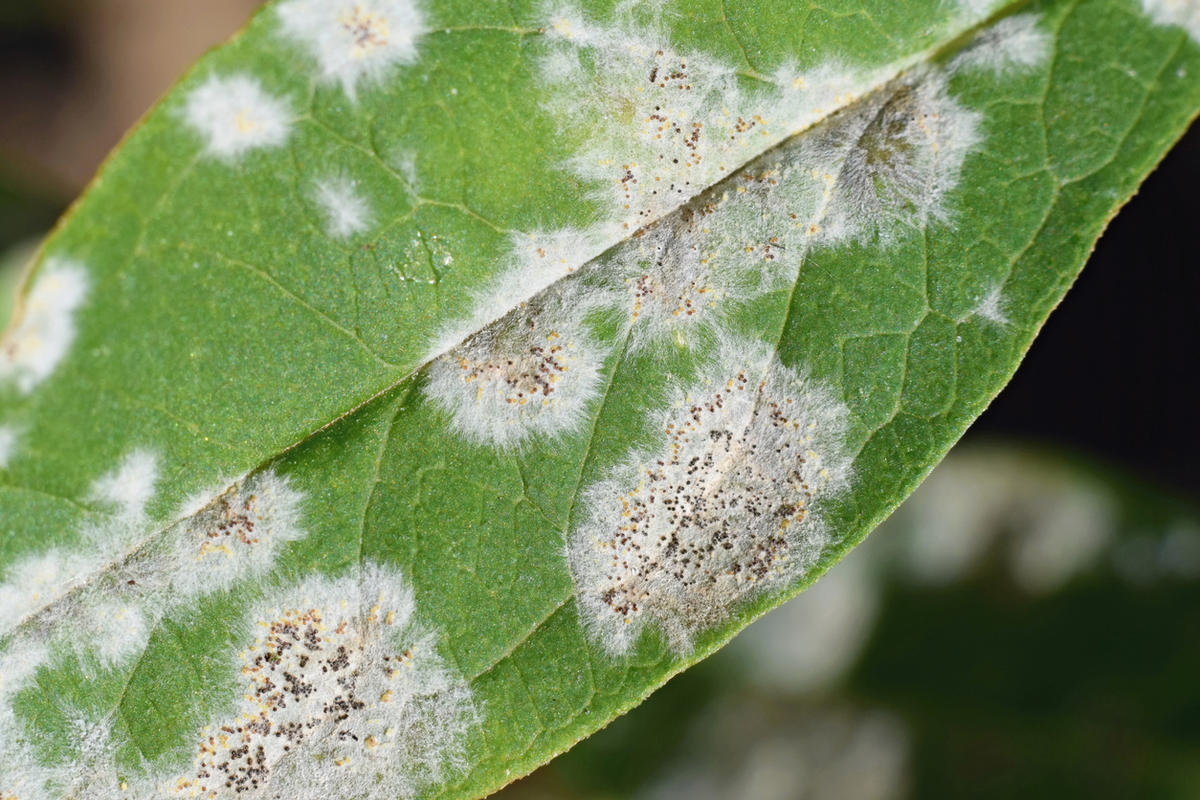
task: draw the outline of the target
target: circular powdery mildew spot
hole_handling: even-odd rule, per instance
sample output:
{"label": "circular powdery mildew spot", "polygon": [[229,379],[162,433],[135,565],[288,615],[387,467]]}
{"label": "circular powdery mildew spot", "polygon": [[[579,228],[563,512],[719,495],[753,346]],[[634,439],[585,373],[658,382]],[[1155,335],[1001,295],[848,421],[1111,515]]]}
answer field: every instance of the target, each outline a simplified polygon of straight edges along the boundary
{"label": "circular powdery mildew spot", "polygon": [[452,427],[473,441],[504,447],[517,445],[535,436],[555,436],[575,430],[597,394],[605,352],[595,343],[583,319],[587,312],[585,302],[568,308],[569,303],[553,300],[519,308],[429,365],[425,393],[450,416]]}
{"label": "circular powdery mildew spot", "polygon": [[1155,23],[1162,25],[1174,25],[1182,27],[1193,40],[1200,41],[1200,0],[1142,0],[1143,9]]}
{"label": "circular powdery mildew spot", "polygon": [[340,84],[347,94],[353,98],[360,80],[379,80],[394,65],[412,63],[417,57],[416,41],[425,31],[422,15],[413,0],[287,0],[277,10],[284,35],[300,43],[318,63],[324,79]]}
{"label": "circular powdery mildew spot", "polygon": [[301,494],[292,488],[287,479],[267,470],[248,478],[206,502],[187,517],[175,530],[172,557],[166,573],[155,577],[158,584],[166,580],[172,590],[188,596],[204,594],[230,585],[235,581],[265,572],[272,564],[281,545],[304,536],[299,526]]}
{"label": "circular powdery mildew spot", "polygon": [[12,380],[20,392],[27,394],[49,377],[67,353],[76,336],[75,314],[86,298],[89,283],[85,267],[73,261],[50,258],[38,273],[28,293],[18,307],[18,315],[0,345],[0,381]]}
{"label": "circular powdery mildew spot", "polygon": [[626,651],[645,624],[661,627],[675,650],[688,650],[693,636],[723,619],[735,604],[766,584],[801,577],[823,546],[823,534],[813,506],[843,483],[849,466],[840,446],[846,409],[822,389],[777,362],[760,342],[726,341],[721,344],[720,366],[698,383],[677,393],[669,408],[654,419],[661,447],[639,453],[585,493],[585,514],[574,535],[571,561],[585,620],[610,651]]}
{"label": "circular powdery mildew spot", "polygon": [[266,92],[258,78],[240,73],[226,76],[212,76],[187,94],[182,111],[185,122],[204,138],[207,154],[226,161],[233,161],[252,150],[280,146],[286,141],[290,133],[292,113],[287,101]]}
{"label": "circular powdery mildew spot", "polygon": [[414,622],[413,598],[396,572],[369,564],[361,577],[317,578],[283,591],[253,611],[247,621],[253,638],[236,661],[240,699],[236,714],[203,730],[189,772],[161,784],[174,795],[215,799],[322,795],[367,798],[409,797],[422,788],[443,780],[447,770],[461,766],[464,735],[476,718],[465,682],[446,668],[436,653],[436,635]]}

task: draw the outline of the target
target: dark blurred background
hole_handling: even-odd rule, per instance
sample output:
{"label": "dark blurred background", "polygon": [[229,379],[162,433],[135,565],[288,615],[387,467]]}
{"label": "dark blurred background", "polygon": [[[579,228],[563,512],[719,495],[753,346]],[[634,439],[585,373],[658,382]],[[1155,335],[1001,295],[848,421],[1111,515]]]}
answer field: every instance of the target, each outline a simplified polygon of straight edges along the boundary
{"label": "dark blurred background", "polygon": [[[811,590],[754,625],[717,657],[675,680],[639,709],[504,794],[513,800],[598,800],[602,798],[800,800],[818,799],[891,800],[906,797],[1200,797],[1200,485],[1200,384],[1192,376],[1200,349],[1200,276],[1193,242],[1200,177],[1199,126],[1183,138],[1105,233],[1082,276],[1047,325],[1013,380],[947,461],[887,525]],[[234,32],[257,6],[256,0],[0,0],[0,252],[28,253],[127,130],[199,55]]]}

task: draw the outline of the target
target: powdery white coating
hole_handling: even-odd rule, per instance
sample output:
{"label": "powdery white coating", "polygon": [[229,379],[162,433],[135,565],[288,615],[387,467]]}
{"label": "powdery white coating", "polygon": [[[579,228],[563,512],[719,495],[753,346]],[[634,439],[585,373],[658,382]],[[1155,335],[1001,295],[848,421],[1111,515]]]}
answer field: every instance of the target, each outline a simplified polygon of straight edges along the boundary
{"label": "powdery white coating", "polygon": [[104,798],[165,796],[162,791],[143,783],[126,791],[109,740],[113,722],[79,713],[79,734],[71,737],[75,753],[63,762],[41,766],[23,724],[14,715],[10,700],[45,659],[49,647],[73,649],[84,663],[110,669],[143,652],[153,626],[182,601],[226,588],[236,579],[260,574],[269,567],[281,543],[297,537],[300,494],[289,487],[286,480],[269,471],[244,479],[225,491],[189,502],[185,509],[190,515],[174,527],[166,542],[149,541],[145,504],[151,499],[157,473],[155,456],[143,450],[126,454],[117,468],[95,482],[89,496],[111,507],[112,513],[97,514],[82,527],[81,544],[70,550],[61,547],[28,556],[10,566],[0,590],[0,636],[12,634],[0,658],[0,763],[29,765],[21,773],[0,776],[0,792],[30,799],[70,796]]}
{"label": "powdery white coating", "polygon": [[1050,34],[1040,26],[1041,15],[1034,13],[1021,13],[1004,18],[980,31],[968,45],[951,60],[950,70],[980,70],[1002,75],[1027,71],[1046,63],[1049,57],[1053,40]]}
{"label": "powdery white coating", "polygon": [[802,577],[821,551],[826,537],[816,511],[817,505],[846,484],[851,466],[842,444],[847,410],[827,389],[779,363],[768,345],[750,340],[725,339],[710,370],[688,387],[676,389],[668,406],[653,417],[652,431],[662,440],[659,446],[636,452],[584,492],[581,519],[573,533],[568,553],[584,625],[612,653],[627,652],[647,624],[662,630],[673,650],[688,651],[696,634],[723,620],[736,604],[760,590]]}
{"label": "powdery white coating", "polygon": [[[569,7],[547,15],[548,48],[539,65],[549,91],[548,109],[585,142],[569,165],[579,176],[597,183],[609,215],[588,229],[515,236],[512,263],[497,282],[477,296],[471,316],[441,330],[426,359],[442,356],[473,334],[596,258],[615,241],[624,240],[609,262],[608,304],[626,308],[634,322],[630,345],[635,351],[666,340],[693,347],[718,324],[730,305],[788,284],[813,246],[876,234],[887,239],[901,229],[950,218],[945,195],[957,185],[965,155],[978,143],[978,114],[960,107],[947,93],[945,74],[929,69],[915,71],[852,105],[880,75],[860,76],[832,64],[803,73],[787,64],[777,70],[770,85],[755,94],[740,89],[734,69],[706,57],[677,51],[655,29],[598,25]],[[831,114],[831,118],[748,167],[740,166]]]}
{"label": "powdery white coating", "polygon": [[167,583],[172,593],[192,597],[227,588],[237,581],[264,573],[271,567],[280,548],[286,543],[305,536],[299,524],[301,494],[290,486],[288,479],[268,470],[254,475],[235,484],[214,498],[207,496],[203,504],[192,502],[184,505],[188,515],[173,532],[172,553],[163,565],[151,560],[149,567],[154,574],[146,575],[142,580],[152,585]]}
{"label": "powdery white coating", "polygon": [[51,375],[68,351],[76,336],[75,314],[86,298],[89,283],[86,269],[77,262],[59,258],[52,258],[47,260],[37,275],[28,294],[18,308],[16,317],[0,344],[0,381],[13,381],[20,392],[27,394]]}
{"label": "powdery white coating", "polygon": [[[946,92],[944,74],[924,70],[897,81],[755,161],[623,243],[603,267],[614,273],[610,282],[634,320],[630,346],[635,350],[672,340],[681,346],[694,346],[723,319],[729,307],[761,293],[791,285],[814,247],[875,236],[887,242],[902,231],[952,216],[945,198],[959,182],[963,160],[978,141],[978,115],[959,106]],[[979,311],[994,315],[1001,311],[997,294],[995,306],[981,305]]]}
{"label": "powdery white coating", "polygon": [[92,551],[70,552],[60,548],[53,548],[42,552],[25,556],[11,564],[3,574],[3,581],[0,585],[0,635],[9,633],[26,618],[58,600],[98,563],[98,555]]}
{"label": "powdery white coating", "polygon": [[101,599],[94,604],[81,605],[75,624],[80,638],[78,645],[96,658],[103,666],[112,666],[144,651],[151,632],[151,625],[146,612],[136,601],[112,599]]}
{"label": "powdery white coating", "polygon": [[997,285],[986,293],[968,315],[967,318],[976,317],[998,325],[1007,325],[1010,321],[1006,311],[1006,303],[1003,293],[1003,286]]}
{"label": "powdery white coating", "polygon": [[246,623],[247,645],[234,664],[240,689],[236,708],[228,717],[202,730],[190,770],[161,782],[162,792],[170,797],[233,798],[303,797],[408,798],[464,767],[464,740],[477,717],[466,682],[447,667],[436,651],[438,635],[414,619],[414,598],[399,574],[389,568],[367,564],[362,573],[335,578],[313,577],[298,585],[276,591],[249,613]]}
{"label": "powdery white coating", "polygon": [[574,273],[604,247],[600,244],[606,238],[603,225],[588,231],[566,228],[553,231],[537,231],[512,235],[508,263],[497,279],[476,294],[470,315],[443,327],[426,356],[426,360],[432,361],[456,348],[466,340],[501,318],[509,312],[522,306],[560,280]]}
{"label": "powdery white coating", "polygon": [[40,644],[22,641],[10,641],[5,649],[0,651],[0,766],[0,799],[39,800],[45,797],[45,771],[37,766],[23,724],[13,711],[12,704],[15,695],[26,688],[38,669],[46,662],[49,656],[47,649]]}
{"label": "powdery white coating", "polygon": [[541,64],[541,78],[549,89],[548,110],[584,143],[569,165],[574,173],[598,186],[600,201],[609,208],[610,220],[627,233],[641,229],[798,130],[854,100],[869,84],[868,79],[829,65],[805,75],[789,69],[777,77],[779,83],[753,95],[740,88],[735,68],[698,53],[680,52],[660,31],[630,26],[604,26],[592,22],[570,7],[548,14],[547,34],[551,45]]}
{"label": "powdery white coating", "polygon": [[204,138],[207,154],[231,163],[251,150],[281,146],[289,137],[293,115],[288,100],[270,94],[255,77],[243,72],[226,76],[213,75],[187,93],[182,110],[183,120]]}
{"label": "powdery white coating", "polygon": [[825,182],[827,187],[813,222],[825,241],[830,242],[876,234],[885,240],[906,227],[920,227],[950,218],[946,197],[958,184],[965,157],[980,143],[980,113],[963,107],[948,93],[945,73],[924,68],[910,73],[797,140],[796,162],[807,165]]}
{"label": "powdery white coating", "polygon": [[368,229],[371,217],[370,209],[366,200],[358,190],[357,181],[342,177],[319,180],[314,186],[315,198],[326,219],[326,232],[333,238],[344,238]]}
{"label": "powdery white coating", "polygon": [[16,429],[10,426],[5,425],[0,427],[0,469],[4,469],[8,467],[17,447],[18,434]]}
{"label": "powdery white coating", "polygon": [[153,496],[158,478],[157,455],[144,450],[135,450],[126,455],[117,469],[96,481],[93,488],[93,495],[102,502],[116,506],[122,516],[129,518],[139,518],[145,515],[145,506]]}
{"label": "powdery white coating", "polygon": [[[708,192],[621,245],[601,268],[612,273],[608,281],[615,294],[614,304],[625,309],[633,322],[629,345],[634,352],[670,341],[681,347],[695,347],[712,337],[731,306],[781,284],[781,277],[793,276],[808,244],[808,233],[786,209],[790,201],[809,210],[815,205],[815,183],[803,169],[789,192],[782,185],[784,172],[771,160],[756,171],[742,170],[728,183]],[[807,202],[795,196],[807,192]]]}
{"label": "powdery white coating", "polygon": [[109,667],[141,652],[158,620],[182,601],[228,588],[235,581],[259,575],[270,568],[282,544],[305,535],[298,525],[301,495],[272,471],[260,473],[186,505],[183,520],[171,528],[164,540],[148,540],[151,528],[143,507],[151,499],[156,472],[154,455],[136,450],[125,457],[119,467],[95,482],[90,495],[114,506],[113,513],[97,514],[82,526],[79,543],[72,549],[58,547],[23,557],[9,567],[0,586],[0,635],[14,630],[19,624],[32,622],[31,635],[49,642],[64,640],[83,655]]}
{"label": "powdery white coating", "polygon": [[1200,42],[1200,0],[1142,0],[1142,7],[1144,11],[1157,25],[1173,25],[1182,27],[1192,39]]}
{"label": "powdery white coating", "polygon": [[999,8],[1003,0],[948,0],[949,3],[957,7],[958,11],[969,19],[984,19]]}
{"label": "powdery white coating", "polygon": [[55,745],[61,756],[49,763],[27,739],[28,735],[20,725],[14,730],[18,738],[6,748],[0,735],[0,759],[12,754],[13,760],[0,761],[7,768],[0,776],[0,798],[20,800],[58,800],[62,798],[87,798],[91,800],[150,800],[146,793],[127,794],[128,785],[116,763],[115,756],[117,750],[113,734],[113,714],[97,721],[94,714],[74,708],[60,708],[64,718],[64,729]]}
{"label": "powdery white coating", "polygon": [[598,345],[587,326],[588,302],[558,290],[538,301],[520,307],[428,365],[424,393],[448,415],[454,430],[473,441],[503,448],[516,447],[534,437],[552,437],[577,430],[598,393],[606,350]]}
{"label": "powdery white coating", "polygon": [[277,10],[284,35],[300,43],[318,63],[324,80],[339,84],[351,99],[355,97],[358,84],[362,81],[377,81],[385,77],[393,66],[413,63],[417,57],[416,41],[426,32],[423,14],[412,0],[286,0]]}
{"label": "powdery white coating", "polygon": [[85,523],[80,531],[80,541],[74,548],[56,547],[27,555],[9,565],[0,584],[0,635],[10,631],[25,619],[52,606],[81,584],[91,574],[99,570],[126,550],[144,530],[146,505],[152,497],[157,479],[157,457],[148,451],[135,450],[124,456],[118,467],[95,481],[89,493],[92,498],[111,507],[114,513],[96,515]]}

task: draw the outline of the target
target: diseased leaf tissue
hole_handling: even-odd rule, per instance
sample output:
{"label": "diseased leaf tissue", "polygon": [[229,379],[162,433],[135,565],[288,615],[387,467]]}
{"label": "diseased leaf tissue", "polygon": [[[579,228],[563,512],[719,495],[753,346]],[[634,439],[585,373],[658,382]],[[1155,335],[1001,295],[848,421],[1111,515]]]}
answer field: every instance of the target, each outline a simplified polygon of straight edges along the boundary
{"label": "diseased leaf tissue", "polygon": [[[239,42],[205,60],[135,137],[47,248],[2,345],[0,616],[0,798],[475,797],[497,788],[580,739],[815,577],[899,501],[1000,386],[1111,213],[1195,113],[1200,4],[1189,0],[913,3],[922,27],[891,32],[891,52],[863,55],[852,41],[897,24],[896,3],[850,3],[840,30],[803,2],[788,36],[752,52],[732,34],[759,13],[749,8],[705,28],[706,10],[655,4],[538,6],[519,19],[481,8],[465,20],[434,0],[283,0],[266,8]],[[1098,40],[1133,28],[1157,69],[1122,67]],[[439,147],[455,136],[462,160],[500,140],[499,165],[457,184],[464,167]],[[1101,116],[1078,125],[1047,109],[1075,91],[1094,92]],[[263,324],[254,307],[274,304],[305,330]],[[234,295],[191,297],[189,279],[218,292],[238,274]],[[516,120],[472,128],[470,109]],[[246,414],[258,415],[261,435],[232,435]],[[1076,183],[1105,205],[1066,200]],[[168,359],[153,356],[158,339],[181,342]],[[156,393],[137,377],[169,368]],[[499,58],[512,86],[485,77]],[[826,45],[799,47],[806,24]],[[72,401],[90,391],[87,426]],[[309,388],[312,412],[288,405]],[[538,196],[512,190],[534,174]],[[1137,116],[1120,110],[1128,97],[1141,97]]]}

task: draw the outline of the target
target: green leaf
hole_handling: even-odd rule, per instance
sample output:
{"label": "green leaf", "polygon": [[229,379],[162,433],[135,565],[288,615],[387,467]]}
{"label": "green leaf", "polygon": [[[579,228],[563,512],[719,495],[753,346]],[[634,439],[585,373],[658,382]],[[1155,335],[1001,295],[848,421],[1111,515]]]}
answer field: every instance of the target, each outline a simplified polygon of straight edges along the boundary
{"label": "green leaf", "polygon": [[588,735],[817,577],[901,501],[1005,382],[1110,217],[1197,112],[1200,57],[1185,6],[1128,0],[778,3],[590,4],[588,8],[398,0],[285,0],[267,6],[238,38],[204,59],[129,138],[46,244],[0,354],[3,537],[0,541],[0,756],[3,797],[307,795],[472,798],[496,789]]}

